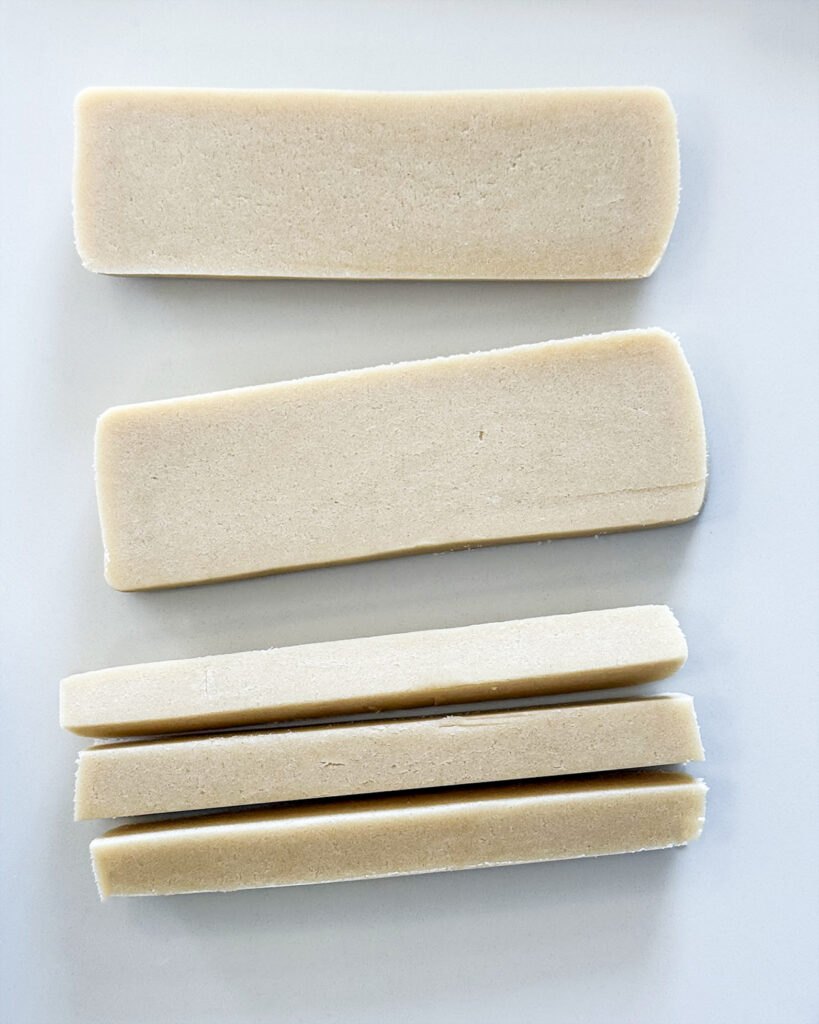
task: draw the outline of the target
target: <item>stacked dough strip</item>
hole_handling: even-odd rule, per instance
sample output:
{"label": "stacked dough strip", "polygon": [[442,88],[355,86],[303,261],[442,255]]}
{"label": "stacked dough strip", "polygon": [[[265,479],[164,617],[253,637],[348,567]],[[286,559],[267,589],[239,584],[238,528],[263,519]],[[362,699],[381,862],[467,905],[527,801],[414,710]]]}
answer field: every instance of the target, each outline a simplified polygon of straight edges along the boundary
{"label": "stacked dough strip", "polygon": [[[228,806],[270,804],[269,809],[115,829],[91,845],[102,895],[240,888],[611,852],[683,843],[699,833],[704,795],[702,784],[678,774],[621,771],[701,759],[702,751],[691,699],[683,694],[387,720],[221,733],[98,745],[80,754],[75,809],[78,818],[189,811]],[[62,724],[84,734],[134,735],[134,718],[164,732],[208,721],[207,703],[219,709],[210,716],[223,727],[293,717],[290,689],[303,692],[299,714],[331,715],[350,708],[358,685],[356,711],[384,707],[421,707],[440,701],[534,695],[654,680],[674,672],[686,658],[684,638],[668,608],[647,606],[329,643],[102,671],[68,678],[62,684]],[[156,704],[163,698],[189,704],[187,717]],[[130,720],[117,709],[123,693],[136,707]],[[397,667],[393,688],[378,684],[389,664]],[[504,843],[495,843],[497,829],[512,829]],[[208,680],[207,691],[188,685],[195,678]],[[511,789],[508,781],[540,779]],[[346,850],[340,863],[328,851]],[[385,793],[411,790],[399,799]]]}

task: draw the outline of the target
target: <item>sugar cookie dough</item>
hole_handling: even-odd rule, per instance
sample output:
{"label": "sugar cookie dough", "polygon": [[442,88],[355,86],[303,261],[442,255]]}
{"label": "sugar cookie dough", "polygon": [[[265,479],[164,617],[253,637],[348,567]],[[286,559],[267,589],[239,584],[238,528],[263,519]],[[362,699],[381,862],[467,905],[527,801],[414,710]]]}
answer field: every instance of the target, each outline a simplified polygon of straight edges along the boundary
{"label": "sugar cookie dough", "polygon": [[119,737],[225,727],[328,716],[615,687],[660,679],[672,674],[686,661],[686,641],[671,611],[666,606],[639,606],[318,643],[104,669],[71,676],[61,681],[60,718],[62,727],[85,736]]}
{"label": "sugar cookie dough", "polygon": [[74,206],[76,245],[86,268],[116,274],[272,277],[510,279],[641,278],[651,273],[665,250],[678,208],[679,164],[676,119],[668,96],[658,88],[642,87],[434,93],[96,88],[81,92],[76,103]]}
{"label": "sugar cookie dough", "polygon": [[691,519],[702,505],[706,475],[705,434],[696,386],[679,344],[666,332],[655,329],[621,332],[332,374],[299,380],[109,409],[97,422],[96,476],[108,582],[121,591],[166,587],[426,551],[644,527]]}
{"label": "sugar cookie dough", "polygon": [[92,862],[101,896],[167,894],[337,881],[621,853],[680,845],[699,837],[704,819],[706,787],[684,773],[648,771],[576,776],[572,778],[302,804],[259,810],[117,827],[91,843]]}
{"label": "sugar cookie dough", "polygon": [[704,758],[692,698],[681,693],[649,697],[424,718],[234,733],[94,746],[80,753],[75,792],[75,818],[80,819],[141,815],[512,780],[683,763]]}

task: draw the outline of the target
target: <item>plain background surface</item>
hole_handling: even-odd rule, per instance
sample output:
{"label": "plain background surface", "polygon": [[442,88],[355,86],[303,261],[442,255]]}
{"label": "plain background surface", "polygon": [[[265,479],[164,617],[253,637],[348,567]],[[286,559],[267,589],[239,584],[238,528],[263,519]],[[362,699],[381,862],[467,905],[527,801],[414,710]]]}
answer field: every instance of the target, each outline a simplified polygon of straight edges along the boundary
{"label": "plain background surface", "polygon": [[[817,577],[817,5],[806,3],[503,3],[27,2],[2,4],[2,484],[3,925],[3,1021],[25,1024],[160,1022],[368,1022],[623,1024],[811,1024],[817,1020]],[[88,862],[87,843],[105,824],[72,822],[73,761],[82,742],[57,728],[57,683],[63,674],[114,664],[644,602],[668,602],[687,632],[692,657],[670,687],[694,693],[708,755],[709,817],[703,840],[683,851],[329,886],[99,903]],[[709,435],[712,473],[706,509],[694,524],[649,532],[402,559],[172,592],[123,596],[103,583],[91,460],[95,417],[110,405],[373,364],[651,324],[678,332],[699,381]],[[104,278],[83,271],[72,247],[70,206],[73,95],[88,84],[417,89],[646,83],[667,88],[678,110],[682,144],[683,202],[666,259],[647,282],[605,284],[236,282]]]}

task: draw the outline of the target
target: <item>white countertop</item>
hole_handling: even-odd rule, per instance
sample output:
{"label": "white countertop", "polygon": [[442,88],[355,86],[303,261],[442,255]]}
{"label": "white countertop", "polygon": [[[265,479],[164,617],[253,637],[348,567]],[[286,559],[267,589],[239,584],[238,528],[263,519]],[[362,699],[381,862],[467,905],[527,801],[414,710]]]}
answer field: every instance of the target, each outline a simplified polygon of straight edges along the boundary
{"label": "white countertop", "polygon": [[[3,352],[2,607],[3,809],[0,1019],[18,1024],[269,1024],[456,1024],[812,1024],[817,1018],[817,702],[819,693],[817,468],[819,343],[816,4],[803,3],[252,2],[120,0],[6,0],[1,31],[3,232],[0,310]],[[82,742],[57,728],[57,683],[63,674],[117,664],[634,603],[669,603],[688,634],[690,661],[673,680],[652,687],[693,693],[707,750],[708,818],[703,838],[685,850],[370,882],[157,899],[98,901],[88,859],[88,842],[105,824],[72,822],[73,761]],[[701,388],[712,459],[708,501],[698,522],[662,530],[399,559],[162,593],[122,595],[104,584],[93,487],[92,442],[95,417],[110,405],[374,364],[654,324],[678,333]],[[88,84],[419,89],[656,83],[669,91],[678,112],[682,147],[683,202],[667,255],[651,280],[626,283],[462,283],[242,282],[104,278],[83,271],[71,245],[72,95]]]}

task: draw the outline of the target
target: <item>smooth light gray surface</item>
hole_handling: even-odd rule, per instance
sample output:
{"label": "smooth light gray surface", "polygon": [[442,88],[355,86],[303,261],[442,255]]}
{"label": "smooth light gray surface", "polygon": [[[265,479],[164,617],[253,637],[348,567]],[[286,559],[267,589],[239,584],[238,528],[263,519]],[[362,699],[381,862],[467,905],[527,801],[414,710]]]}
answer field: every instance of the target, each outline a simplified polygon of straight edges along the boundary
{"label": "smooth light gray surface", "polygon": [[[819,1013],[815,953],[817,934],[817,436],[817,6],[810,3],[313,3],[18,0],[2,4],[2,415],[2,659],[3,771],[2,1020],[22,1024],[199,1024],[203,1022],[674,1024],[813,1024]],[[708,756],[709,816],[703,840],[684,851],[332,886],[99,903],[86,847],[102,825],[71,822],[73,759],[81,744],[57,727],[57,680],[64,674],[113,664],[643,602],[671,603],[690,640],[691,660],[670,687],[694,693]],[[710,441],[712,478],[705,512],[694,524],[642,533],[411,558],[156,594],[119,595],[104,584],[91,469],[94,418],[108,405],[287,378],[291,376],[649,324],[678,332],[700,383]],[[410,89],[643,83],[667,87],[678,110],[682,137],[683,203],[666,259],[648,282],[599,284],[429,284],[135,280],[95,277],[81,268],[71,242],[72,95],[86,84],[338,87]]]}

